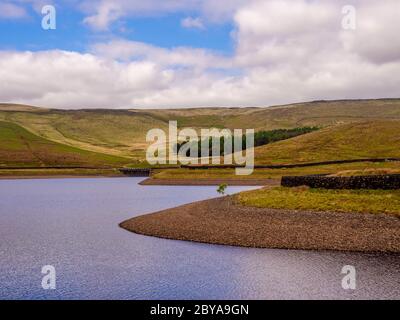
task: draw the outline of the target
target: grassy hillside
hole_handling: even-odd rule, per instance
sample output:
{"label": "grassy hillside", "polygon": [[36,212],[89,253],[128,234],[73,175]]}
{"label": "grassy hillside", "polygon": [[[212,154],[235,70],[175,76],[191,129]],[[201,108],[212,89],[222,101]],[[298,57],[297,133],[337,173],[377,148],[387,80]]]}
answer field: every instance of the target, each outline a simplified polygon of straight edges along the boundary
{"label": "grassy hillside", "polygon": [[333,126],[311,133],[287,140],[256,148],[255,153],[256,164],[283,164],[339,160],[369,158],[400,157],[400,121],[396,120],[380,120],[355,123]]}
{"label": "grassy hillside", "polygon": [[166,128],[165,123],[146,115],[137,115],[129,111],[97,110],[83,110],[73,111],[51,110],[43,110],[38,108],[33,111],[5,111],[0,108],[0,120],[12,122],[22,126],[37,135],[50,140],[82,149],[113,155],[143,158],[143,151],[146,146],[145,139],[147,131],[152,128]]}
{"label": "grassy hillside", "polygon": [[400,119],[400,99],[376,100],[315,102],[265,108],[209,108],[158,110],[62,110],[36,108],[20,105],[0,104],[0,120],[16,123],[43,138],[82,149],[113,155],[132,157],[136,159],[143,159],[146,146],[145,138],[148,130],[154,128],[167,129],[168,120],[177,120],[180,127],[189,127],[200,128],[204,127],[231,128],[253,128],[257,130],[266,130],[292,128],[306,126],[328,126],[370,120]]}
{"label": "grassy hillside", "polygon": [[258,108],[208,108],[157,110],[147,110],[146,113],[161,120],[176,119],[181,126],[200,127],[208,127],[210,126],[232,128],[253,128],[257,130],[264,130],[281,129],[308,126],[327,126],[348,123],[362,120],[395,119],[400,119],[400,99],[383,99],[379,100],[354,100],[332,101],[320,101],[270,107]]}
{"label": "grassy hillside", "polygon": [[51,141],[38,136],[28,131],[17,124],[0,121],[0,167],[23,167],[68,166],[92,166],[99,167],[108,166],[112,167],[121,165],[130,161],[129,159],[103,154],[91,152]]}

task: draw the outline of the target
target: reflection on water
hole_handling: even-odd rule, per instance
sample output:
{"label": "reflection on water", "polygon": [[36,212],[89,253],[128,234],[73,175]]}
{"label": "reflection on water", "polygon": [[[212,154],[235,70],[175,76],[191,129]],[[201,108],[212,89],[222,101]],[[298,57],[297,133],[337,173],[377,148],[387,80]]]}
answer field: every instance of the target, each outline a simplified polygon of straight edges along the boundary
{"label": "reflection on water", "polygon": [[[395,255],[253,249],[208,245],[160,239],[133,234],[119,228],[118,223],[133,216],[217,196],[216,187],[161,187],[136,185],[141,179],[131,178],[101,179],[5,180],[0,181],[0,299],[238,299],[311,298],[316,299],[331,298],[338,299],[361,298],[400,298],[400,255]],[[354,265],[357,270],[357,290],[350,292],[341,289],[341,268],[345,265]],[[57,273],[57,290],[43,290],[41,286],[41,268],[45,265],[55,265]],[[231,187],[227,191],[235,192],[251,188]]]}

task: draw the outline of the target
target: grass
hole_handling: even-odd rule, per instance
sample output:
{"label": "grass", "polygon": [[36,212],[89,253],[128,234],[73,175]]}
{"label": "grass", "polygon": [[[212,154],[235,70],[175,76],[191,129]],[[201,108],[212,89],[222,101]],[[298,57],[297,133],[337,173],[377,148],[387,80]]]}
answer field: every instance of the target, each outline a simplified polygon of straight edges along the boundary
{"label": "grass", "polygon": [[208,128],[212,127],[233,129],[238,128],[252,128],[257,131],[262,130],[285,129],[307,126],[319,126],[323,127],[369,120],[400,119],[400,99],[382,100],[344,101],[316,102],[266,108],[205,108],[165,110],[60,110],[36,108],[28,106],[0,104],[0,120],[16,123],[43,138],[81,149],[112,155],[125,156],[138,160],[143,159],[147,144],[145,140],[147,131],[154,128],[167,129],[169,120],[177,120],[180,127]]}
{"label": "grass", "polygon": [[139,160],[144,158],[145,150],[147,144],[145,140],[147,131],[152,128],[166,128],[166,124],[156,120],[148,116],[138,115],[128,111],[96,110],[86,111],[82,110],[74,111],[51,110],[44,112],[19,111],[17,112],[0,112],[0,119],[17,124],[27,129],[31,132],[43,138],[49,140],[81,149],[110,155],[127,157]]}
{"label": "grass", "polygon": [[399,169],[385,168],[375,168],[377,169],[367,168],[369,169],[359,170],[348,170],[340,171],[336,173],[331,175],[331,176],[344,177],[356,176],[375,175],[383,175],[400,174],[400,167]]}
{"label": "grass", "polygon": [[191,180],[212,179],[265,179],[279,179],[284,176],[319,174],[334,174],[338,172],[350,171],[370,173],[373,172],[396,172],[400,171],[400,162],[381,162],[377,163],[367,162],[362,163],[356,163],[333,165],[316,166],[300,168],[278,169],[255,169],[252,175],[248,176],[236,176],[234,169],[185,169],[163,170],[159,170],[154,173],[153,178],[160,179],[187,179]]}
{"label": "grass", "polygon": [[400,158],[400,121],[380,120],[382,121],[370,121],[334,126],[287,140],[260,147],[255,149],[255,158],[257,164],[283,164],[339,160],[369,158],[377,158],[396,157]]}
{"label": "grass", "polygon": [[310,189],[306,187],[290,188],[277,187],[270,189],[266,188],[254,191],[244,192],[236,196],[236,200],[243,205],[254,207],[280,209],[322,211],[345,212],[383,214],[393,214],[400,217],[400,190],[389,191],[377,190],[336,190]]}
{"label": "grass", "polygon": [[[0,104],[0,166],[51,166],[58,165],[113,166],[130,165],[148,166],[143,162],[147,143],[145,139],[148,130],[154,128],[167,130],[168,120],[177,120],[180,127],[191,126],[195,128],[213,127],[222,128],[253,128],[257,130],[285,129],[306,126],[321,126],[326,128],[319,131],[256,149],[256,164],[273,164],[348,159],[370,157],[400,157],[400,98],[378,100],[316,102],[266,108],[204,108],[169,110],[61,110],[37,108],[29,106]],[[289,174],[336,173],[338,168],[326,166],[310,168],[257,171],[253,176],[244,178],[276,178]],[[182,178],[223,177],[232,176],[232,171],[187,172],[183,170],[159,174],[160,178],[171,178],[171,175],[178,175]],[[341,170],[364,170],[365,166],[340,167]],[[399,121],[391,121],[386,119],[398,119]],[[12,128],[10,122],[16,126]]]}
{"label": "grass", "polygon": [[164,120],[171,119],[177,119],[179,125],[195,127],[207,127],[211,126],[230,128],[253,128],[257,130],[264,130],[281,129],[308,126],[328,126],[356,122],[366,120],[400,119],[400,99],[382,99],[380,100],[358,100],[336,101],[326,101],[302,103],[274,107],[262,108],[197,108],[184,110],[180,109],[174,110],[148,110],[146,113]]}
{"label": "grass", "polygon": [[51,141],[38,136],[16,124],[7,122],[0,121],[0,168],[15,167],[43,167],[66,166],[106,167],[116,167],[130,162],[130,159],[88,151]]}

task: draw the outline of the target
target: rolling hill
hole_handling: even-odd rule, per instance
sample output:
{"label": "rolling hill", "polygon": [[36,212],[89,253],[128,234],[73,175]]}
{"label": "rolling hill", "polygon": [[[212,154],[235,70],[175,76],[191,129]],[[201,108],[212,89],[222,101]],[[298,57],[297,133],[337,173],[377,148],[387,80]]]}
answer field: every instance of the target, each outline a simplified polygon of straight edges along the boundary
{"label": "rolling hill", "polygon": [[112,155],[129,157],[136,160],[143,159],[146,146],[145,136],[148,130],[154,128],[167,129],[169,120],[177,120],[180,127],[188,127],[201,128],[205,127],[228,128],[252,128],[259,130],[285,129],[307,126],[330,126],[356,122],[393,119],[400,119],[400,99],[383,99],[381,100],[363,100],[321,101],[281,106],[258,108],[210,108],[141,110],[137,109],[125,110],[106,110],[102,109],[94,110],[68,110],[48,109],[12,104],[0,104],[0,120],[11,122],[21,126],[38,136],[56,142],[85,150]]}
{"label": "rolling hill", "polygon": [[110,155],[97,153],[65,145],[42,138],[28,131],[17,124],[0,121],[0,168],[17,167],[70,167],[74,166],[95,167],[111,167],[120,166],[129,162],[129,159]]}
{"label": "rolling hill", "polygon": [[312,162],[374,158],[400,158],[400,120],[376,120],[374,121],[365,121],[333,126],[322,129],[318,131],[296,137],[288,140],[282,141],[259,147],[255,149],[255,158],[257,164],[287,164]]}

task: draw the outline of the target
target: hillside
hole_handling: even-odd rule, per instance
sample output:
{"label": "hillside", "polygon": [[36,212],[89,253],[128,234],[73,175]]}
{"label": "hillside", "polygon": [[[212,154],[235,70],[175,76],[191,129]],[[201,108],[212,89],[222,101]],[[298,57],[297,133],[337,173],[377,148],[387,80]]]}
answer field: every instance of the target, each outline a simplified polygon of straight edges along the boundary
{"label": "hillside", "polygon": [[142,110],[137,109],[133,110],[67,110],[45,109],[13,104],[0,104],[0,120],[16,123],[43,138],[81,149],[118,156],[128,156],[134,159],[143,159],[146,146],[145,136],[148,130],[154,128],[167,129],[168,120],[177,120],[180,127],[189,127],[200,128],[204,127],[231,128],[252,128],[259,130],[286,129],[307,126],[329,126],[369,120],[400,119],[400,99],[383,99],[377,100],[321,101],[281,106],[260,108],[213,108]]}
{"label": "hillside", "polygon": [[208,108],[156,110],[147,110],[146,113],[162,120],[173,119],[177,119],[179,125],[193,127],[207,127],[212,126],[230,128],[253,128],[256,130],[265,130],[280,129],[309,126],[327,126],[355,122],[363,120],[371,120],[400,119],[400,99],[381,99],[377,100],[354,100],[332,101],[322,101],[310,102],[287,105],[258,108]]}
{"label": "hillside", "polygon": [[5,111],[4,107],[0,111],[0,120],[16,123],[43,138],[82,149],[102,153],[119,156],[128,156],[132,158],[143,158],[143,151],[146,146],[145,140],[146,132],[151,128],[167,128],[165,123],[144,114],[136,114],[127,110],[123,111],[113,110],[76,110],[72,111],[56,110],[44,110],[39,108],[29,111],[15,111],[13,107],[10,111]]}
{"label": "hillside", "polygon": [[318,131],[268,145],[259,147],[255,149],[255,158],[257,164],[284,164],[308,162],[370,158],[400,157],[400,120],[378,120],[376,121],[366,121],[328,127]]}
{"label": "hillside", "polygon": [[77,166],[102,167],[107,166],[112,167],[124,164],[130,161],[129,159],[92,152],[65,145],[44,139],[30,132],[16,124],[0,121],[0,167],[36,167],[69,166]]}

